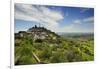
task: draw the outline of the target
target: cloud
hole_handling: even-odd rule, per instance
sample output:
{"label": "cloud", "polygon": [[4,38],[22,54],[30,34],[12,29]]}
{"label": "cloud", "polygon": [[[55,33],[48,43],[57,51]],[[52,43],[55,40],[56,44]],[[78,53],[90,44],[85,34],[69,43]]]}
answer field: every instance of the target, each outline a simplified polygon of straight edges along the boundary
{"label": "cloud", "polygon": [[[94,28],[83,27],[78,24],[78,25],[74,23],[72,23],[72,24],[64,26],[65,27],[59,28],[58,28],[57,32],[62,32],[73,33],[80,33],[84,32],[87,33],[95,31],[92,29]],[[58,31],[58,30],[59,30],[60,31]]]}
{"label": "cloud", "polygon": [[73,23],[77,24],[81,24],[81,20],[77,20],[79,19],[75,20],[74,21]]}
{"label": "cloud", "polygon": [[70,25],[63,26],[62,28],[58,28],[58,32],[73,32],[75,29],[74,30],[75,26],[74,24],[70,24]]}
{"label": "cloud", "polygon": [[83,22],[94,23],[94,17],[92,17],[94,16],[83,19]]}
{"label": "cloud", "polygon": [[84,24],[89,23],[94,23],[94,17],[92,16],[93,17],[89,17],[82,19],[78,19],[73,21],[74,24],[81,24],[86,23]]}
{"label": "cloud", "polygon": [[36,6],[25,4],[15,4],[15,19],[17,19],[27,21],[33,21],[37,23],[43,24],[45,26],[50,29],[54,27],[57,27],[58,25],[58,21],[62,20],[64,18],[60,11],[58,11],[52,10],[45,6]]}
{"label": "cloud", "polygon": [[[67,31],[68,32],[93,32],[94,30],[93,26],[94,28],[93,22],[94,24],[94,17],[92,16],[90,17],[89,17],[81,19],[73,19],[72,23],[68,26],[64,27],[63,30],[63,32],[65,28]],[[68,28],[66,28],[66,27],[67,27]]]}
{"label": "cloud", "polygon": [[89,8],[81,8],[80,11],[80,13],[83,13],[89,10]]}

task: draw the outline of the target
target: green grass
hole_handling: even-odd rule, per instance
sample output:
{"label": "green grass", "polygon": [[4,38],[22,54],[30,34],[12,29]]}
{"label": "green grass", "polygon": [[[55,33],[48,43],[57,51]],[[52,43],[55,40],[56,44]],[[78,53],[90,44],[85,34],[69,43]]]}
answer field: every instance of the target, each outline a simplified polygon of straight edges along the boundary
{"label": "green grass", "polygon": [[[54,39],[49,40],[45,39],[46,40],[38,40],[41,42],[36,41],[38,42],[33,41],[32,38],[33,37],[27,37],[26,35],[26,37],[18,39],[14,39],[16,40],[15,45],[15,65],[19,65],[34,64],[38,64],[38,63],[34,58],[32,52],[34,52],[41,61],[47,63],[55,63],[70,62],[88,61],[93,61],[94,59],[94,41],[93,39],[85,38],[86,39],[82,38],[70,39],[66,39],[62,37],[57,39],[58,40],[52,40]],[[20,40],[20,42],[16,42],[19,40]],[[16,46],[17,45],[19,46]]]}

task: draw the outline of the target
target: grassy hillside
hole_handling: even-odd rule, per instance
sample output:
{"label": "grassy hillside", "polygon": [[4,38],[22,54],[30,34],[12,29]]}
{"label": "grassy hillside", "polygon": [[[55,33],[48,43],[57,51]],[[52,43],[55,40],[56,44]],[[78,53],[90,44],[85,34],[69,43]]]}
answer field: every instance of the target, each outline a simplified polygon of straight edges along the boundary
{"label": "grassy hillside", "polygon": [[56,63],[69,62],[73,62],[88,61],[93,61],[94,59],[94,41],[93,36],[89,37],[88,36],[89,36],[91,35],[87,35],[87,36],[87,38],[85,34],[85,36],[79,35],[81,36],[77,36],[77,38],[73,38],[76,36],[72,36],[68,37],[65,35],[61,37],[55,38],[57,39],[51,39],[54,38],[53,34],[52,36],[49,36],[50,39],[38,39],[34,41],[31,36],[27,36],[19,38],[15,38],[15,65],[19,65],[32,64],[39,64],[33,56],[33,53],[37,54],[36,55],[42,63]]}

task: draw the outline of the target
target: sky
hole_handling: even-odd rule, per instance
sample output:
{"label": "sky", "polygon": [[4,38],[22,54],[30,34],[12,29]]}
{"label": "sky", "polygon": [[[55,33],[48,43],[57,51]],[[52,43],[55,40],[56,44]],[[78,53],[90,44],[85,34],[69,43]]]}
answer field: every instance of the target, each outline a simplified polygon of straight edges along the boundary
{"label": "sky", "polygon": [[39,26],[44,27],[54,32],[58,32],[73,33],[93,33],[94,31],[94,9],[92,8],[81,7],[77,7],[61,6],[41,5],[24,4],[20,4],[16,3],[14,8],[15,8],[14,18],[15,24],[14,23],[15,27],[15,33],[19,32],[20,31],[26,31],[30,28],[36,25]]}

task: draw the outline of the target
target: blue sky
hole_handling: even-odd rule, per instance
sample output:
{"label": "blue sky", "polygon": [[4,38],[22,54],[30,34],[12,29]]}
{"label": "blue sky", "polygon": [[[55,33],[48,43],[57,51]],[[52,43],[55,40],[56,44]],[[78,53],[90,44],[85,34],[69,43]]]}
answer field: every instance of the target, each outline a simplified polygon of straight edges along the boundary
{"label": "blue sky", "polygon": [[75,7],[61,6],[53,6],[39,5],[23,4],[15,4],[15,20],[14,18],[15,22],[15,32],[24,31],[25,31],[34,26],[35,25],[39,26],[40,23],[40,26],[46,27],[48,29],[54,32],[67,32],[71,33],[74,32],[72,33],[80,32],[85,33],[89,32],[93,32],[94,30],[94,9],[92,8]]}

